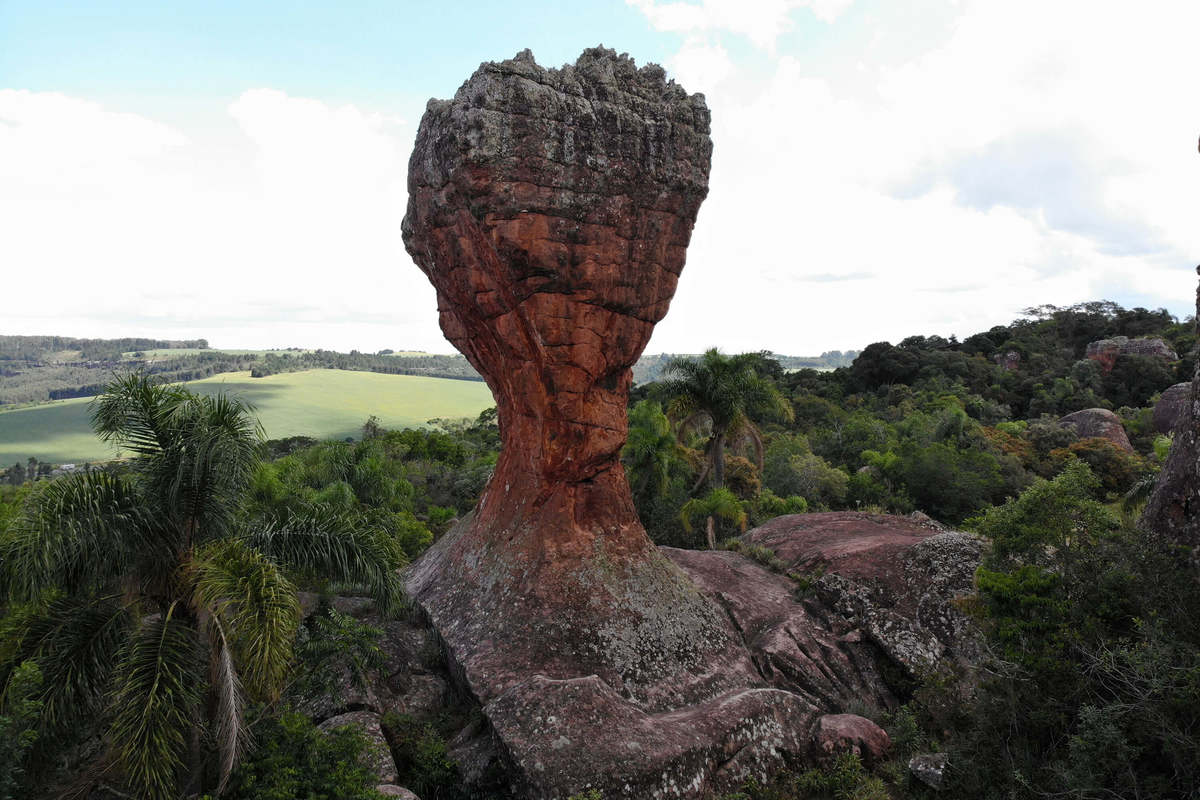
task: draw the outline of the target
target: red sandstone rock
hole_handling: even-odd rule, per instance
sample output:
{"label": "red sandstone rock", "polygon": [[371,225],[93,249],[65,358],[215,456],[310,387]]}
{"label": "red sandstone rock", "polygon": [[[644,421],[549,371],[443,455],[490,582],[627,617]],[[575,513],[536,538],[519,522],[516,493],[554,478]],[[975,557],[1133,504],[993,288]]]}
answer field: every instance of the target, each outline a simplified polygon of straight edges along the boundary
{"label": "red sandstone rock", "polygon": [[503,444],[496,470],[478,506],[409,570],[406,586],[439,631],[458,681],[481,702],[516,783],[528,797],[562,797],[596,786],[607,797],[694,797],[802,755],[816,710],[800,696],[769,688],[726,616],[651,544],[637,518],[618,455],[626,436],[626,404],[633,365],[672,298],[698,208],[706,194],[711,149],[708,112],[700,95],[689,96],[654,65],[638,69],[629,58],[596,48],[558,71],[540,68],[527,51],[507,62],[483,64],[450,101],[430,101],[410,161],[408,211],[402,228],[407,249],[436,288],[442,329],[487,381],[496,399]]}
{"label": "red sandstone rock", "polygon": [[1071,429],[1081,438],[1099,438],[1106,439],[1119,448],[1132,453],[1133,449],[1119,417],[1111,411],[1099,408],[1080,410],[1058,419],[1058,425]]}
{"label": "red sandstone rock", "polygon": [[1121,336],[1095,341],[1087,345],[1085,356],[1100,363],[1104,372],[1110,372],[1119,356],[1130,355],[1158,358],[1169,361],[1178,360],[1178,355],[1161,339],[1154,337],[1131,339]]}
{"label": "red sandstone rock", "polygon": [[1161,434],[1170,434],[1185,417],[1192,385],[1189,381],[1174,385],[1163,391],[1153,410],[1153,424],[1156,431]]}

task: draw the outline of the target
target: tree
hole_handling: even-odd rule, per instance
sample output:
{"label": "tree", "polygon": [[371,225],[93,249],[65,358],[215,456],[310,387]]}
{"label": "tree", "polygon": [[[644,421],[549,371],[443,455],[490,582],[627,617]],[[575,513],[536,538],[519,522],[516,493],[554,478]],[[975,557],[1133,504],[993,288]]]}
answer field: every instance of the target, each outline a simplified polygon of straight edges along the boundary
{"label": "tree", "polygon": [[710,432],[704,451],[705,465],[694,486],[694,492],[711,478],[713,489],[724,488],[724,451],[731,438],[745,438],[754,449],[758,466],[762,469],[763,447],[760,435],[750,415],[772,416],[789,420],[793,418],[792,407],[771,381],[758,372],[764,357],[756,352],[727,357],[714,348],[707,351],[697,360],[679,358],[671,359],[664,369],[664,374],[677,376],[664,381],[663,392],[672,399],[671,412],[684,418],[679,427],[680,438],[706,422]]}
{"label": "tree", "polygon": [[647,491],[658,493],[665,491],[670,480],[671,467],[679,452],[679,446],[660,404],[650,400],[642,400],[629,411],[629,433],[622,454],[634,497],[643,497]]}
{"label": "tree", "polygon": [[679,516],[680,520],[689,534],[693,529],[693,521],[698,518],[706,518],[706,541],[710,549],[716,549],[716,541],[714,519],[721,518],[729,521],[744,530],[747,523],[747,515],[741,502],[732,492],[724,488],[716,488],[701,498],[693,498],[682,506]]}
{"label": "tree", "polygon": [[223,395],[205,397],[134,374],[116,379],[93,406],[93,426],[99,437],[132,453],[128,472],[83,471],[42,485],[0,539],[0,596],[22,605],[0,654],[0,685],[7,685],[20,663],[33,660],[43,672],[41,730],[58,734],[98,718],[109,745],[104,757],[138,797],[167,798],[213,786],[222,789],[248,741],[242,714],[247,702],[276,700],[288,674],[299,617],[295,576],[319,576],[369,588],[386,611],[397,610],[403,596],[395,570],[403,559],[394,544],[379,531],[352,529],[333,513],[316,508],[252,526],[238,510],[259,458],[261,430],[246,403]]}

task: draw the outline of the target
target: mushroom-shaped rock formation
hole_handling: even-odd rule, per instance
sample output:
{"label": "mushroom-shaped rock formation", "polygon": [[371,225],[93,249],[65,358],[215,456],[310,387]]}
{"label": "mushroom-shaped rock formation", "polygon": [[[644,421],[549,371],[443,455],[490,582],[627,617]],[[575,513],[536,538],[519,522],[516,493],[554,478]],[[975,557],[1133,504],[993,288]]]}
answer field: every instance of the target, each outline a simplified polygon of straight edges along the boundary
{"label": "mushroom-shaped rock formation", "polygon": [[503,445],[495,472],[477,507],[410,569],[406,585],[440,633],[458,680],[480,701],[524,796],[563,797],[595,786],[607,797],[691,797],[735,782],[806,749],[818,711],[799,695],[768,687],[726,615],[650,542],[637,518],[618,455],[626,437],[626,406],[632,367],[672,299],[698,209],[706,195],[711,149],[705,100],[666,80],[663,69],[594,48],[559,70],[541,68],[527,50],[509,61],[482,64],[450,101],[431,100],[420,125],[409,171],[409,204],[403,227],[406,248],[437,290],[442,330],[486,379],[496,398]]}
{"label": "mushroom-shaped rock formation", "polygon": [[[1198,362],[1182,417],[1175,426],[1173,442],[1167,462],[1158,478],[1141,520],[1144,527],[1191,549],[1194,565],[1200,570],[1200,362]],[[1200,287],[1197,291],[1197,309],[1200,313]],[[1200,317],[1196,325],[1200,331]]]}

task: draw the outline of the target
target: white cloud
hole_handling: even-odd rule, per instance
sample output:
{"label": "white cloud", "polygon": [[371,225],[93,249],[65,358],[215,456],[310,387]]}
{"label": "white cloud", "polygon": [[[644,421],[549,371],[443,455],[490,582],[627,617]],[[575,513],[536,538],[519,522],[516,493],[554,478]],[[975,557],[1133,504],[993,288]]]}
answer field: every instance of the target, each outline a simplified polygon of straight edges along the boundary
{"label": "white cloud", "polygon": [[698,34],[723,31],[746,37],[757,47],[773,52],[778,38],[794,28],[792,13],[799,8],[807,8],[819,19],[828,23],[833,23],[854,0],[702,0],[698,4],[679,0],[664,2],[660,0],[626,0],[627,4],[638,9],[656,30],[688,34]]}
{"label": "white cloud", "polygon": [[668,66],[677,80],[690,91],[708,92],[734,72],[734,66],[726,50],[720,44],[693,37],[688,39],[678,53],[668,62]]}
{"label": "white cloud", "polygon": [[[968,333],[1010,320],[1026,305],[1124,298],[1188,313],[1200,247],[1200,160],[1195,153],[1200,107],[1194,101],[1193,33],[1200,28],[1200,6],[1192,2],[1099,3],[965,2],[955,7],[932,0],[916,24],[909,4],[880,4],[867,15],[836,15],[848,4],[807,5],[810,12],[837,21],[838,38],[812,53],[770,52],[805,14],[802,3],[630,0],[656,28],[685,34],[668,67],[685,87],[706,92],[713,114],[714,159],[711,184],[672,311],[656,332],[650,351],[696,351],[708,345],[804,354],[922,333]],[[257,87],[213,109],[230,131],[218,142],[204,128],[176,126],[58,94],[0,90],[0,267],[16,303],[6,303],[5,331],[106,335],[206,336],[221,345],[449,349],[437,329],[434,291],[403,251],[400,233],[412,124],[390,115]],[[744,37],[763,51],[747,58],[729,37]]]}
{"label": "white cloud", "polygon": [[6,305],[5,332],[206,337],[221,346],[316,346],[369,349],[386,347],[450,350],[437,329],[434,292],[404,252],[399,230],[406,203],[406,157],[412,133],[402,120],[348,106],[337,108],[270,89],[247,90],[228,107],[230,117],[243,134],[232,145],[191,138],[159,122],[62,95],[0,91],[0,263],[5,265],[6,287],[22,302]]}
{"label": "white cloud", "polygon": [[[1044,302],[1068,303],[1117,295],[1188,312],[1200,242],[1196,134],[1200,129],[1188,39],[1200,25],[1200,6],[1156,1],[1137,7],[1101,4],[975,2],[962,5],[947,37],[931,49],[893,61],[866,61],[842,52],[834,63],[780,55],[766,81],[736,62],[706,94],[713,113],[714,160],[710,192],[697,227],[674,307],[651,343],[651,350],[685,350],[716,343],[729,350],[769,348],[790,354],[851,347],[917,333],[968,333],[1011,320],[1024,307]],[[676,74],[700,74],[693,45],[684,45]],[[863,276],[870,280],[814,281],[811,276]],[[881,15],[874,24],[887,31],[893,22]]]}

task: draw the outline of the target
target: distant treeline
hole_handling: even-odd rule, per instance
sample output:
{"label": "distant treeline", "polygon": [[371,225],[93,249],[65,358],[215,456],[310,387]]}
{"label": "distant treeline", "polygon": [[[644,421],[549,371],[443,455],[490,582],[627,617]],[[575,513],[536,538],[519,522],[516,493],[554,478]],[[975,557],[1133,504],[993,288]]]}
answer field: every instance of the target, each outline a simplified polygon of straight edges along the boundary
{"label": "distant treeline", "polygon": [[280,355],[269,353],[261,357],[251,369],[251,377],[262,377],[283,372],[291,372],[317,368],[373,372],[386,374],[409,375],[480,381],[481,377],[462,355],[434,355],[406,356],[383,354],[368,354],[353,350],[349,354],[323,350]]}
{"label": "distant treeline", "polygon": [[[160,340],[145,338],[89,339],[55,336],[28,336],[0,335],[0,361],[19,361],[44,363],[48,361],[120,361],[126,352],[177,348],[208,349],[208,343],[206,339],[186,340]],[[57,354],[78,352],[77,357],[60,359]]]}
{"label": "distant treeline", "polygon": [[[398,355],[387,349],[376,353],[290,350],[237,354],[210,349],[207,340],[159,340],[143,338],[88,339],[54,336],[0,336],[0,406],[99,395],[116,371],[137,369],[173,382],[193,381],[224,373],[249,370],[253,378],[312,369],[332,369],[479,381],[481,377],[463,355]],[[779,356],[764,350],[763,355],[778,362],[786,370],[807,368],[830,369],[847,366],[854,361],[858,351],[829,351],[815,357]],[[657,380],[670,354],[644,355],[633,367],[634,383],[643,384]],[[207,352],[157,353],[150,359],[144,353],[171,349],[202,350]]]}
{"label": "distant treeline", "polygon": [[[258,357],[254,354],[237,355],[212,351],[151,360],[136,358],[65,364],[40,365],[36,363],[9,361],[0,363],[0,406],[98,395],[117,371],[124,369],[139,369],[172,382],[199,380],[213,375],[250,369]],[[121,342],[149,341],[128,339]]]}
{"label": "distant treeline", "polygon": [[[833,369],[850,366],[860,352],[855,350],[843,351],[837,350],[824,352],[819,356],[782,356],[765,350],[759,352],[764,358],[777,362],[785,371],[805,368],[820,369]],[[642,356],[633,367],[633,375],[634,383],[640,385],[658,380],[666,363],[673,358],[698,358],[698,354],[656,354]]]}

